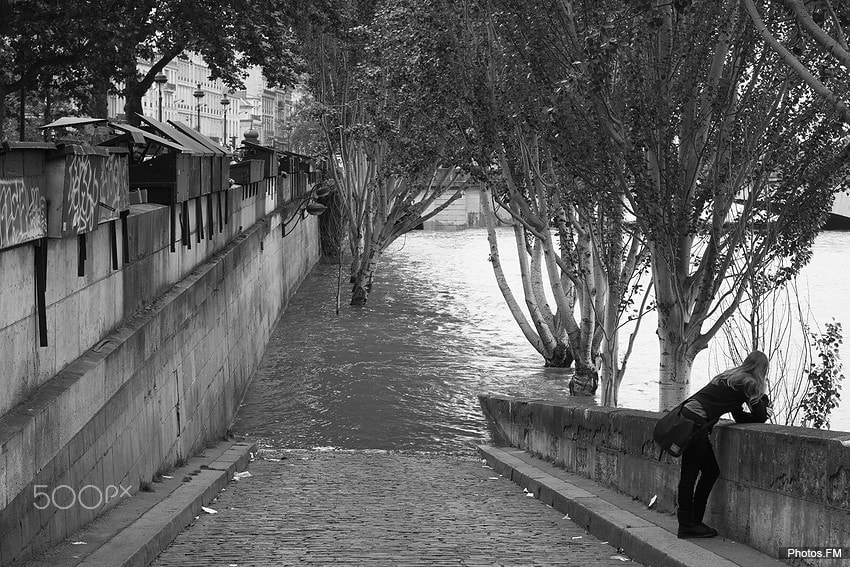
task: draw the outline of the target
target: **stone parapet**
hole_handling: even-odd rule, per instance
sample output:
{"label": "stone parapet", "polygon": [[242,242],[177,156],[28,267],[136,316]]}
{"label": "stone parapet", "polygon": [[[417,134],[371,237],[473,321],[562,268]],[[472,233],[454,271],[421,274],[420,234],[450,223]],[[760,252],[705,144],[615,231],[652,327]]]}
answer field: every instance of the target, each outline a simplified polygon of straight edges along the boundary
{"label": "stone parapet", "polygon": [[[723,421],[714,428],[712,439],[722,473],[710,498],[706,522],[719,530],[722,535],[781,559],[786,559],[785,548],[794,546],[823,547],[847,546],[850,533],[850,433],[761,424],[737,424]],[[480,403],[495,443],[521,448],[572,472],[577,473],[631,496],[647,504],[657,495],[657,509],[673,512],[681,462],[666,455],[659,460],[658,446],[652,441],[652,431],[660,413],[626,409],[567,405],[531,400],[481,395]],[[839,561],[822,560],[818,565],[839,565]]]}

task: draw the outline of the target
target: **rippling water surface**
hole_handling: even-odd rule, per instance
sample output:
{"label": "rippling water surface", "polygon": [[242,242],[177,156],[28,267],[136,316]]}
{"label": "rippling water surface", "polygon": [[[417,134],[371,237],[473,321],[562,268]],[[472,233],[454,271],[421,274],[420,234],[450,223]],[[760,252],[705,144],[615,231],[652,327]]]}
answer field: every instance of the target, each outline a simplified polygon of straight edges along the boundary
{"label": "rippling water surface", "polygon": [[[414,232],[394,243],[383,258],[368,305],[363,308],[350,308],[345,281],[340,315],[335,314],[337,265],[318,264],[297,292],[275,330],[234,428],[272,447],[333,447],[449,451],[465,450],[488,436],[476,396],[488,392],[560,400],[567,399],[568,370],[543,368],[543,361],[526,341],[504,304],[493,275],[485,231],[475,229],[452,233]],[[654,410],[657,406],[656,371],[659,353],[654,334],[654,318],[645,322],[620,393],[621,406]],[[850,233],[829,233],[819,240],[810,272],[822,261],[826,273],[850,243]],[[839,302],[826,300],[821,293],[826,286],[832,297],[850,298],[850,283],[834,274],[835,285],[813,275],[813,296],[821,295],[823,315],[812,302],[818,321],[828,321],[830,312]],[[508,231],[501,232],[502,259],[520,295],[515,256]],[[707,353],[695,363],[693,385],[705,383],[711,370]],[[850,429],[845,409],[833,415],[833,429]]]}

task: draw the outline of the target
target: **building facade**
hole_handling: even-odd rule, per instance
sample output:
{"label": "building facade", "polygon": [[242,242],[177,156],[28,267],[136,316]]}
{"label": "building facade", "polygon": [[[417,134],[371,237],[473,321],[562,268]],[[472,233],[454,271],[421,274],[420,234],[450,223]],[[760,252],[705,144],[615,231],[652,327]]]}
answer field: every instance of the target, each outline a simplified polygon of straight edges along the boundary
{"label": "building facade", "polygon": [[[279,149],[287,150],[293,111],[293,89],[270,88],[259,67],[250,69],[244,82],[245,89],[232,91],[219,79],[211,80],[209,67],[200,55],[185,52],[164,66],[163,72],[167,82],[153,84],[142,100],[143,113],[153,118],[159,117],[161,95],[162,119],[182,122],[223,144],[235,148],[248,130],[255,130],[259,135],[259,143]],[[116,95],[109,95],[109,119],[124,119],[124,98]],[[138,61],[139,72],[146,73],[153,65],[148,61]]]}

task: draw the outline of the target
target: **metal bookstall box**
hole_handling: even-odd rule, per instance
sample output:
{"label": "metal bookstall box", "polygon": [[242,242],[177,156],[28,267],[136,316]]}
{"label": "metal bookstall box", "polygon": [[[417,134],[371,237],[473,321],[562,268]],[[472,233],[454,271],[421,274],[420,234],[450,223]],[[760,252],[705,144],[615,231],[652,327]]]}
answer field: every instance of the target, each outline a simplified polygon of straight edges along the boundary
{"label": "metal bookstall box", "polygon": [[[173,156],[168,157],[160,165],[158,157],[144,161],[136,167],[140,175],[143,169],[149,169],[151,175],[158,176],[165,174],[171,176],[176,174],[174,192],[171,201],[166,203],[159,199],[166,196],[156,196],[152,202],[157,202],[165,204],[172,204],[184,202],[210,192],[211,165],[208,159],[213,152],[169,124],[163,123],[149,117],[140,116],[141,121],[146,124],[150,132],[175,144],[180,147],[179,157]],[[130,175],[141,181],[143,178]],[[162,165],[166,166],[164,170],[159,169]]]}
{"label": "metal bookstall box", "polygon": [[109,157],[109,151],[104,147],[73,144],[62,144],[48,154],[45,165],[45,194],[48,204],[48,219],[47,232],[49,238],[61,238],[88,233],[96,230],[100,217],[101,197],[104,185],[108,183],[106,163]]}
{"label": "metal bookstall box", "polygon": [[[211,240],[217,228],[219,233],[223,232],[223,226],[229,222],[230,209],[230,196],[226,189],[230,187],[229,177],[230,151],[201,133],[178,121],[168,121],[167,125],[150,118],[143,117],[142,120],[184,147],[191,148],[193,152],[199,156],[200,172],[200,195],[204,199],[197,199],[195,205],[197,236],[199,240],[205,237]],[[184,227],[189,222],[184,211]],[[202,210],[206,209],[206,218]]]}
{"label": "metal bookstall box", "polygon": [[200,194],[198,167],[193,159],[195,156],[192,151],[179,144],[158,135],[127,124],[112,124],[115,128],[125,134],[106,143],[111,145],[129,143],[135,148],[132,158],[129,168],[129,185],[131,190],[143,190],[147,192],[147,202],[171,205],[184,201]]}
{"label": "metal bookstall box", "polygon": [[245,149],[243,155],[245,159],[259,160],[263,162],[263,174],[265,178],[276,178],[279,173],[278,152],[273,148],[265,146],[246,140],[242,142]]}
{"label": "metal bookstall box", "polygon": [[278,153],[274,148],[261,145],[246,139],[243,142],[243,159],[248,160],[257,160],[263,163],[263,179],[264,192],[268,198],[275,200],[276,204],[280,204],[280,198],[278,178],[279,172]]}
{"label": "metal bookstall box", "polygon": [[[214,193],[229,188],[229,182],[230,174],[229,170],[232,153],[212,139],[194,130],[182,122],[169,121],[169,125],[201,147],[210,152],[211,156],[205,158],[202,164],[202,179],[209,179],[209,191]],[[209,171],[207,172],[205,163],[209,163]]]}
{"label": "metal bookstall box", "polygon": [[98,224],[119,219],[130,209],[129,180],[129,149],[122,147],[106,147],[108,154],[105,161],[102,179]]}
{"label": "metal bookstall box", "polygon": [[253,184],[261,182],[264,178],[265,163],[261,160],[255,159],[245,159],[238,162],[234,162],[230,164],[230,169],[231,177],[235,183],[246,187]]}
{"label": "metal bookstall box", "polygon": [[280,160],[280,169],[288,176],[291,189],[290,199],[294,199],[307,193],[310,174],[312,167],[312,158],[302,155],[289,152],[282,152],[282,156]]}
{"label": "metal bookstall box", "polygon": [[46,154],[56,149],[54,144],[41,142],[7,142],[0,145],[0,250],[29,243],[33,246],[34,296],[36,323],[40,347],[48,346],[48,332],[46,312],[48,216],[45,171]]}
{"label": "metal bookstall box", "polygon": [[0,250],[45,237],[47,233],[47,210],[44,192],[44,162],[46,152],[56,148],[50,143],[16,142],[4,142],[0,148]]}
{"label": "metal bookstall box", "polygon": [[[170,206],[170,247],[172,252],[176,252],[176,243],[178,239],[183,245],[191,247],[188,201],[201,196],[201,174],[200,159],[203,154],[174,141],[168,134],[174,129],[164,128],[164,132],[157,129],[157,133],[126,124],[112,122],[111,126],[122,134],[102,144],[110,146],[126,146],[132,150],[129,156],[129,183],[131,194],[136,195],[136,202],[148,202]],[[199,236],[203,225],[196,220]]]}

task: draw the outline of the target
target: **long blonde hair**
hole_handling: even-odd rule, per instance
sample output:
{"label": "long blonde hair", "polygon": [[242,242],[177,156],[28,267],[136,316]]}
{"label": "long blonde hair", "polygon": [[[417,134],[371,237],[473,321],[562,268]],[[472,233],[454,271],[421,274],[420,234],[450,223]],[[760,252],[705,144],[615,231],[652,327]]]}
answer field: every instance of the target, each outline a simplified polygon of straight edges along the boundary
{"label": "long blonde hair", "polygon": [[729,387],[739,391],[743,391],[751,404],[757,403],[766,392],[767,388],[766,376],[769,362],[767,357],[762,351],[752,351],[740,365],[725,371],[714,377],[710,383],[717,384],[725,382]]}

